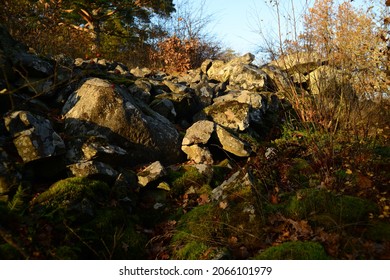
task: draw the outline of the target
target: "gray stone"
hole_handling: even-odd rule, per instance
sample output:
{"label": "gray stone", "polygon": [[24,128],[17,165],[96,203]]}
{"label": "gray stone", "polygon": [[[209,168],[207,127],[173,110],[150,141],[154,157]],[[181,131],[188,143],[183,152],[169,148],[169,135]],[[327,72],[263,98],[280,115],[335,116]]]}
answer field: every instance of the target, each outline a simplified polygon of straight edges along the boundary
{"label": "gray stone", "polygon": [[225,129],[218,125],[216,127],[216,131],[218,138],[219,142],[221,143],[222,147],[224,150],[233,154],[240,157],[247,157],[250,155],[251,151],[249,145],[245,143],[231,133],[229,132]]}
{"label": "gray stone", "polygon": [[166,175],[166,171],[163,165],[158,161],[157,161],[144,168],[141,172],[137,173],[138,180],[138,184],[142,186],[143,187],[147,186],[148,184]]}
{"label": "gray stone", "polygon": [[232,101],[227,101],[215,103],[213,105],[206,107],[203,111],[212,121],[226,128],[231,129],[235,131],[244,131],[249,127],[250,123],[250,113],[251,109],[250,105],[245,103],[241,103],[235,100],[230,100]]}
{"label": "gray stone", "polygon": [[324,59],[320,54],[313,52],[298,52],[293,54],[282,56],[276,60],[269,63],[270,66],[275,66],[281,69],[281,70],[288,71],[290,74],[296,72],[304,74],[304,73],[308,73],[327,62],[327,59]]}
{"label": "gray stone", "polygon": [[14,140],[14,144],[19,154],[25,163],[39,159],[59,155],[65,153],[65,145],[62,139],[53,129],[50,121],[40,116],[35,116],[29,112],[25,111],[17,111],[8,115],[4,118],[6,127],[9,132],[12,136]]}
{"label": "gray stone", "polygon": [[182,141],[182,145],[184,145],[188,146],[194,144],[207,144],[211,137],[211,136],[215,129],[215,125],[212,121],[203,120],[201,121],[195,122],[191,127],[187,129],[186,133]]}
{"label": "gray stone", "polygon": [[174,163],[180,161],[180,148],[179,135],[176,129],[166,118],[155,112],[142,102],[134,98],[124,89],[101,79],[93,78],[85,82],[79,89],[79,90],[70,96],[63,109],[63,113],[65,113],[65,128],[67,132],[72,135],[105,135],[112,144],[126,149],[134,165],[151,161],[160,160],[166,163]]}
{"label": "gray stone", "polygon": [[90,160],[94,159],[103,162],[111,164],[118,164],[123,161],[124,158],[128,155],[126,151],[120,147],[108,143],[106,138],[91,137],[83,144],[82,149],[84,156],[85,160]]}
{"label": "gray stone", "polygon": [[168,99],[154,99],[150,104],[151,109],[152,109],[161,115],[167,118],[168,120],[173,121],[176,119],[177,114],[175,108],[175,107],[172,101]]}
{"label": "gray stone", "polygon": [[102,180],[108,182],[113,182],[117,177],[119,173],[109,165],[98,161],[92,161],[81,162],[73,164],[68,166],[71,174],[76,177],[87,177],[93,179],[97,179]]}
{"label": "gray stone", "polygon": [[165,85],[174,93],[179,94],[185,94],[188,90],[188,89],[185,85],[177,83],[172,82],[168,80],[164,80],[163,83]]}

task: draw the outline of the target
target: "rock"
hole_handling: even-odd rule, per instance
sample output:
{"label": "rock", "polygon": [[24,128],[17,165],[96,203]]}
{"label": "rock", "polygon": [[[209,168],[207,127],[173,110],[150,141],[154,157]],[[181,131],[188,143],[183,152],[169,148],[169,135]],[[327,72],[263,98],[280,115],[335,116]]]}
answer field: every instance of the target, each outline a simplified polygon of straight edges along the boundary
{"label": "rock", "polygon": [[211,105],[213,101],[214,93],[214,91],[208,83],[200,83],[196,85],[194,89],[197,96],[200,102],[201,107],[205,107]]}
{"label": "rock", "polygon": [[303,74],[308,73],[312,71],[318,67],[327,63],[327,59],[324,59],[320,54],[313,52],[297,52],[299,53],[292,54],[285,56],[280,57],[280,58],[269,63],[270,66],[275,66],[291,74],[295,72]]}
{"label": "rock", "polygon": [[106,138],[102,137],[90,137],[82,146],[81,148],[84,155],[84,159],[89,160],[96,160],[113,165],[117,165],[123,162],[128,155],[126,151],[120,147],[113,145],[109,144]]}
{"label": "rock", "polygon": [[311,94],[316,95],[320,94],[324,96],[338,99],[341,95],[347,96],[349,98],[354,98],[354,95],[352,87],[347,78],[338,70],[330,66],[325,65],[317,68],[313,71],[308,74],[309,87]]}
{"label": "rock", "polygon": [[124,89],[101,79],[95,78],[85,81],[78,91],[71,95],[63,108],[63,112],[65,119],[65,128],[67,132],[72,135],[105,135],[112,144],[117,145],[123,148],[128,152],[133,165],[158,160],[168,164],[177,162],[181,159],[180,149],[179,134],[172,124],[164,117],[153,111],[145,104],[135,99]]}
{"label": "rock", "polygon": [[182,146],[182,150],[187,154],[187,158],[190,160],[194,161],[196,163],[209,164],[213,164],[213,160],[212,155],[208,148],[207,147],[203,147],[196,144],[189,146]]}
{"label": "rock", "polygon": [[152,71],[150,69],[146,68],[142,68],[136,67],[137,68],[132,68],[130,71],[130,73],[137,77],[139,77],[143,78],[148,76],[152,74]]}
{"label": "rock", "polygon": [[166,175],[166,171],[162,164],[158,161],[156,161],[148,166],[140,172],[137,174],[139,186],[140,185],[143,187],[147,186],[150,183]]}
{"label": "rock", "polygon": [[98,161],[92,161],[81,162],[73,164],[68,166],[71,174],[76,177],[87,177],[87,178],[100,180],[111,183],[116,179],[119,173],[109,165]]}
{"label": "rock", "polygon": [[240,57],[235,58],[227,63],[223,63],[222,61],[213,61],[207,72],[208,77],[212,80],[216,80],[222,82],[229,82],[230,88],[244,89],[256,91],[266,90],[269,86],[268,75],[263,71],[256,66],[251,64],[255,58],[253,54],[248,53]]}
{"label": "rock", "polygon": [[206,107],[203,111],[204,114],[214,122],[226,128],[231,129],[235,131],[244,131],[249,127],[250,123],[250,112],[251,110],[250,105],[238,102],[238,101],[233,100],[231,101],[227,101],[215,103],[210,106]]}
{"label": "rock", "polygon": [[14,144],[20,156],[25,163],[44,158],[64,154],[65,152],[65,145],[62,139],[54,130],[49,120],[46,119],[40,116],[36,116],[26,111],[17,111],[11,113],[4,118],[7,129],[13,138]]}
{"label": "rock", "polygon": [[270,91],[276,92],[281,91],[286,91],[290,90],[291,86],[292,86],[288,76],[286,72],[280,69],[278,66],[274,65],[267,64],[259,68],[267,74],[270,80]]}
{"label": "rock", "polygon": [[175,107],[172,101],[168,99],[155,99],[155,100],[151,102],[150,107],[155,111],[169,120],[173,122],[175,121],[177,114],[175,108]]}
{"label": "rock", "polygon": [[169,88],[171,92],[178,94],[184,94],[188,92],[188,88],[185,85],[177,83],[172,82],[168,80],[164,80],[163,83],[165,85]]}
{"label": "rock", "polygon": [[258,91],[269,90],[270,88],[269,84],[268,75],[263,71],[257,67],[253,65],[237,65],[231,70],[232,72],[229,79],[229,86],[235,88],[254,91]]}
{"label": "rock", "polygon": [[148,104],[149,102],[150,104],[151,97],[151,93],[152,87],[151,83],[146,80],[142,79],[139,79],[135,81],[133,85],[129,87],[129,91],[137,98]]}
{"label": "rock", "polygon": [[222,147],[224,150],[233,154],[240,157],[247,157],[250,155],[251,151],[249,145],[245,143],[229,132],[225,129],[218,125],[216,127],[216,131],[218,138],[219,142],[221,143]]}
{"label": "rock", "polygon": [[198,144],[207,144],[211,137],[211,136],[215,129],[215,125],[212,121],[202,120],[204,121],[199,121],[194,123],[191,127],[186,130],[186,133],[182,141],[182,145],[189,146],[189,145]]}

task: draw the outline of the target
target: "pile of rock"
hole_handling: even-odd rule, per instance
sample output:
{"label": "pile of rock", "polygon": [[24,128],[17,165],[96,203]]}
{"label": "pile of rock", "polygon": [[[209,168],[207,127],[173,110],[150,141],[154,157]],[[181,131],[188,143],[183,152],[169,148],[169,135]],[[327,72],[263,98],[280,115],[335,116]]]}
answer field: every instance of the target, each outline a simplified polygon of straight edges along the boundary
{"label": "pile of rock", "polygon": [[126,170],[157,161],[164,166],[189,161],[199,164],[214,164],[220,157],[221,152],[230,157],[244,158],[252,155],[251,146],[243,140],[242,134],[262,135],[263,129],[278,124],[279,119],[269,116],[277,115],[281,105],[280,93],[289,82],[288,77],[292,68],[300,68],[296,65],[285,70],[275,64],[259,67],[253,64],[254,56],[250,53],[227,62],[206,60],[200,68],[176,77],[162,72],[139,68],[129,69],[123,64],[96,58],[90,60],[78,59],[72,61],[60,56],[51,59],[43,58],[28,52],[28,48],[13,40],[4,28],[0,28],[0,68],[4,74],[0,78],[0,111],[1,115],[0,130],[0,195],[7,195],[23,180],[33,181],[39,178],[45,178],[53,181],[68,176],[91,177],[113,182]]}

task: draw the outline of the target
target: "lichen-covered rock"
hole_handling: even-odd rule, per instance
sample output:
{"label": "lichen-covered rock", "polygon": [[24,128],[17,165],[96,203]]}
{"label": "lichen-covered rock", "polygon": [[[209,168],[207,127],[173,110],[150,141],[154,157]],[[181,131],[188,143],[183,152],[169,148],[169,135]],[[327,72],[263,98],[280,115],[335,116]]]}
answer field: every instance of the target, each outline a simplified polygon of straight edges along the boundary
{"label": "lichen-covered rock", "polygon": [[223,63],[222,61],[213,61],[210,67],[208,67],[207,72],[209,79],[213,79],[222,82],[229,82],[229,86],[233,88],[251,90],[255,91],[259,91],[267,89],[269,83],[267,74],[256,66],[251,64],[255,58],[253,54],[248,53],[240,57],[235,58],[227,63]]}
{"label": "lichen-covered rock", "polygon": [[268,64],[271,66],[275,66],[281,69],[290,73],[298,72],[299,73],[308,73],[327,62],[327,60],[323,58],[320,54],[312,52],[298,52],[293,54],[282,56],[278,59]]}
{"label": "lichen-covered rock", "polygon": [[77,92],[70,96],[63,109],[65,116],[65,127],[68,134],[75,135],[95,135],[99,134],[104,135],[108,138],[110,142],[127,150],[134,165],[151,161],[160,160],[165,163],[174,163],[180,160],[180,149],[179,134],[173,125],[164,117],[150,109],[146,104],[136,100],[124,89],[118,86],[111,84],[105,80],[94,78],[84,82]]}
{"label": "lichen-covered rock", "polygon": [[218,124],[223,127],[236,131],[244,131],[249,127],[250,123],[250,115],[251,109],[250,105],[233,100],[227,101],[215,103],[210,106],[206,107],[203,111],[204,114],[214,122]]}
{"label": "lichen-covered rock", "polygon": [[90,137],[82,146],[81,148],[84,155],[84,159],[89,160],[96,160],[107,163],[113,165],[117,165],[124,161],[128,154],[125,150],[120,147],[110,144],[105,137]]}
{"label": "lichen-covered rock", "polygon": [[249,145],[242,141],[231,133],[222,127],[218,125],[216,127],[216,131],[218,139],[222,146],[222,149],[235,155],[241,157],[247,157],[250,155],[251,151]]}
{"label": "lichen-covered rock", "polygon": [[105,181],[110,183],[114,181],[117,177],[119,173],[109,165],[98,161],[92,161],[81,162],[70,165],[68,167],[72,175],[78,177],[85,177]]}
{"label": "lichen-covered rock", "polygon": [[182,145],[188,146],[194,144],[207,144],[211,137],[213,132],[215,131],[215,123],[206,120],[202,120],[197,122],[196,122],[190,127],[186,130],[186,133],[182,141]]}
{"label": "lichen-covered rock", "polygon": [[166,174],[166,171],[163,165],[158,161],[155,162],[149,165],[141,171],[142,172],[137,173],[138,180],[138,184],[142,186],[143,187],[147,186],[148,184],[160,178]]}
{"label": "lichen-covered rock", "polygon": [[65,150],[65,144],[59,135],[54,130],[49,120],[42,117],[34,115],[27,111],[17,111],[11,113],[4,118],[6,127],[13,138],[13,141],[18,153],[25,163],[44,158],[64,154]]}

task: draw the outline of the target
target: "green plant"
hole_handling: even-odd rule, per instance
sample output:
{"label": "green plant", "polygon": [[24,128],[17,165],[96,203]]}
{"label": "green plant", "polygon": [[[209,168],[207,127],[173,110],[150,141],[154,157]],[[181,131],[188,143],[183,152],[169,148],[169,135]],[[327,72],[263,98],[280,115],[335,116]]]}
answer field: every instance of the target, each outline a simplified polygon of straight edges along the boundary
{"label": "green plant", "polygon": [[319,243],[307,241],[306,242],[296,241],[294,242],[286,242],[279,245],[271,247],[267,249],[263,252],[254,257],[255,259],[262,260],[326,260],[330,258],[326,253],[324,249]]}

